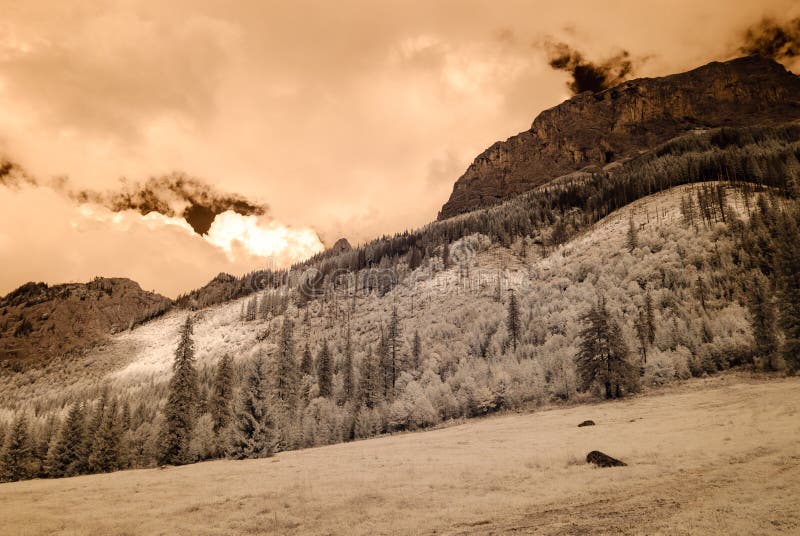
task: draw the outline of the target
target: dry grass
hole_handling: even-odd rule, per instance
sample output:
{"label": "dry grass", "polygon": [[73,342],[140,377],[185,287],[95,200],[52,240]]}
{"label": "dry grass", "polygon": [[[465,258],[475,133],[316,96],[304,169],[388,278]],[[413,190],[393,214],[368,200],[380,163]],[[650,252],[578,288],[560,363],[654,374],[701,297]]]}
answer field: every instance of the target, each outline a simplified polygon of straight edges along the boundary
{"label": "dry grass", "polygon": [[[0,485],[0,532],[5,535],[52,534],[82,535],[129,534],[496,534],[504,533],[569,534],[735,534],[799,533],[800,517],[800,379],[758,379],[729,375],[669,389],[663,394],[624,401],[483,419],[444,429],[286,453],[267,460],[213,462],[164,470],[141,470],[52,481],[34,481]],[[583,462],[587,451],[599,449],[630,463],[626,468],[597,469]],[[578,428],[576,424],[591,417],[598,426]]]}

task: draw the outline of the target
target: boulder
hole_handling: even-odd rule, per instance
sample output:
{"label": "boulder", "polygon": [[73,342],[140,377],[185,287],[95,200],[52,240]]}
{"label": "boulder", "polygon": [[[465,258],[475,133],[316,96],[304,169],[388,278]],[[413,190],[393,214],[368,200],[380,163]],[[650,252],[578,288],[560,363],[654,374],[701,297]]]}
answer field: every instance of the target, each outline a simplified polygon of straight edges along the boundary
{"label": "boulder", "polygon": [[595,426],[595,422],[592,420],[585,420],[578,425],[578,427]]}
{"label": "boulder", "polygon": [[615,467],[626,466],[627,464],[619,460],[599,451],[591,451],[586,458],[587,463],[595,464],[599,467]]}

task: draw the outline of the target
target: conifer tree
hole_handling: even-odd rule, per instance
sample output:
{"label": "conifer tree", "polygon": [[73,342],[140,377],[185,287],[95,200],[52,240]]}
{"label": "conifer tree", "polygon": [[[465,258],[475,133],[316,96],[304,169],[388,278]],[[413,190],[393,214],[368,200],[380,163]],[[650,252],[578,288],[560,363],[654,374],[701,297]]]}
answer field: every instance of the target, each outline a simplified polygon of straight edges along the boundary
{"label": "conifer tree", "polygon": [[392,313],[390,320],[387,333],[387,339],[391,360],[391,392],[394,393],[396,383],[398,374],[398,354],[401,342],[402,329],[400,324],[396,306],[393,306]]}
{"label": "conifer tree", "polygon": [[752,274],[752,287],[749,297],[748,306],[755,345],[754,350],[757,357],[763,360],[763,366],[768,370],[773,370],[777,368],[775,361],[778,345],[777,335],[775,327],[775,313],[768,279],[758,270]]}
{"label": "conifer tree", "polygon": [[314,366],[312,354],[310,348],[308,341],[307,340],[303,350],[300,367],[301,372],[305,375],[312,375],[314,371]]}
{"label": "conifer tree", "polygon": [[601,298],[598,304],[592,307],[582,320],[588,325],[580,332],[579,349],[576,358],[576,362],[582,390],[587,390],[597,383],[603,387],[606,398],[617,398],[638,389],[638,374],[635,367],[627,361],[628,350],[624,341],[619,325],[611,319],[606,307],[605,301]]}
{"label": "conifer tree", "polygon": [[644,320],[646,331],[647,340],[650,345],[654,344],[656,332],[655,319],[654,306],[652,296],[649,291],[645,294],[644,307]]}
{"label": "conifer tree", "polygon": [[414,336],[412,342],[412,346],[411,351],[412,361],[411,365],[413,370],[418,370],[421,365],[421,339],[418,331],[415,331]]}
{"label": "conifer tree", "polygon": [[100,426],[96,432],[93,441],[91,453],[89,457],[89,468],[90,472],[109,472],[119,469],[119,446],[121,435],[117,413],[117,399],[113,397],[104,410]]}
{"label": "conifer tree", "polygon": [[85,417],[82,404],[76,401],[70,407],[65,420],[62,424],[53,444],[49,450],[46,464],[48,474],[52,477],[74,476],[86,472],[87,456],[84,437],[86,428]]}
{"label": "conifer tree", "polygon": [[352,335],[349,322],[346,329],[345,339],[344,352],[341,368],[342,382],[342,398],[345,403],[351,400],[354,394],[353,361]]}
{"label": "conifer tree", "polygon": [[46,420],[35,439],[35,445],[33,450],[33,454],[35,470],[35,476],[41,478],[48,478],[47,456],[50,445],[53,441],[57,430],[57,422],[55,414],[51,414]]}
{"label": "conifer tree", "polygon": [[382,384],[382,397],[389,399],[393,388],[391,369],[392,371],[391,354],[386,331],[381,325],[377,350],[377,355]]}
{"label": "conifer tree", "polygon": [[333,363],[327,340],[323,340],[322,346],[317,358],[317,380],[319,391],[319,396],[327,398],[332,396]]}
{"label": "conifer tree", "polygon": [[518,303],[514,292],[512,288],[508,306],[507,323],[507,327],[514,351],[516,351],[520,332],[520,321]]}
{"label": "conifer tree", "polygon": [[294,352],[293,327],[292,321],[288,317],[288,315],[284,315],[278,350],[276,367],[274,378],[274,394],[278,402],[282,407],[283,410],[292,410],[295,406],[297,396],[299,377],[297,364]]}
{"label": "conifer tree", "polygon": [[228,455],[236,459],[261,458],[270,456],[273,451],[273,425],[271,416],[268,406],[268,374],[266,362],[263,356],[259,354],[250,365],[236,405],[235,409],[228,450]]}
{"label": "conifer tree", "polygon": [[0,482],[12,482],[26,479],[31,477],[32,469],[31,446],[27,419],[21,414],[17,414],[7,434],[6,440],[0,455]]}
{"label": "conifer tree", "polygon": [[795,210],[788,214],[784,214],[781,219],[779,240],[781,245],[776,254],[776,269],[779,286],[778,300],[779,304],[779,322],[784,335],[784,340],[781,351],[782,355],[790,373],[800,372],[800,226],[798,222],[798,215]]}
{"label": "conifer tree", "polygon": [[629,220],[629,224],[627,233],[626,238],[626,247],[629,252],[633,252],[638,246],[638,230],[635,223],[632,214]]}
{"label": "conifer tree", "polygon": [[173,375],[169,382],[167,403],[164,410],[164,420],[160,435],[160,444],[159,463],[178,465],[191,462],[190,440],[196,414],[196,401],[198,394],[197,374],[194,365],[194,343],[192,338],[193,326],[191,318],[187,316],[186,320],[182,328],[179,343],[176,349],[173,367]]}
{"label": "conifer tree", "polygon": [[220,359],[217,366],[209,406],[210,411],[213,423],[213,432],[218,436],[226,430],[232,419],[233,387],[234,376],[232,359],[229,354],[224,354]]}
{"label": "conifer tree", "polygon": [[377,356],[374,354],[370,345],[362,362],[359,372],[359,397],[361,405],[371,409],[378,405],[384,387],[384,383]]}

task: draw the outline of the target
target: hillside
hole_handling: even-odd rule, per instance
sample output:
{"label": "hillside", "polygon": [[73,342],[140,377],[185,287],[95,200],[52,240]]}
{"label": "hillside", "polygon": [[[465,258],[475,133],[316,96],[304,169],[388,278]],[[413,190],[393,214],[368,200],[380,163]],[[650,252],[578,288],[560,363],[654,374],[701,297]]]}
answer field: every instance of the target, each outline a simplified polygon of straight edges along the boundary
{"label": "hillside", "polygon": [[440,220],[478,208],[493,205],[546,183],[554,178],[586,168],[598,170],[608,164],[636,156],[680,135],[699,129],[775,124],[800,118],[800,78],[772,60],[755,55],[724,62],[714,62],[688,72],[657,78],[635,79],[598,93],[585,92],[541,113],[533,122],[530,129],[493,145],[479,155],[455,184],[451,195],[438,214]]}
{"label": "hillside", "polygon": [[[581,392],[574,362],[583,315],[603,294],[630,350],[630,360],[641,366],[643,386],[659,386],[752,361],[752,340],[734,235],[719,215],[689,224],[681,210],[687,199],[723,191],[728,221],[736,214],[746,220],[756,204],[750,193],[720,183],[685,186],[639,200],[553,250],[520,237],[507,248],[477,233],[450,245],[447,265],[435,255],[412,271],[405,263],[397,267],[397,283],[383,294],[359,284],[357,293],[344,284],[328,288],[317,298],[298,308],[283,287],[194,312],[196,357],[201,381],[201,407],[207,408],[215,367],[224,353],[234,357],[239,383],[249,360],[263,355],[272,367],[278,354],[282,323],[287,316],[294,324],[294,358],[300,362],[305,346],[316,363],[326,341],[334,363],[332,397],[321,397],[315,371],[300,377],[298,411],[279,429],[284,449],[315,446],[392,431],[422,428],[497,411],[531,408],[554,401],[591,399],[592,392]],[[57,360],[40,369],[0,377],[0,421],[11,422],[13,414],[29,416],[34,436],[53,432],[73,401],[86,401],[91,409],[108,389],[130,416],[125,439],[133,467],[153,465],[160,414],[178,333],[187,312],[174,310],[159,318],[111,337],[107,343],[88,352],[82,360]],[[391,322],[393,308],[397,310],[399,328],[398,375],[392,394],[364,407],[363,374],[380,355],[381,337]],[[637,336],[637,320],[648,298],[653,302],[654,339],[644,362]],[[516,348],[512,348],[505,320],[511,289],[518,300],[522,334]],[[348,324],[351,328],[352,367],[359,386],[349,398],[343,390],[343,362]],[[208,458],[215,445],[207,413],[197,428],[196,458]],[[638,246],[630,251],[625,244],[631,219],[638,230]],[[414,336],[420,336],[419,354],[414,356]],[[252,306],[255,313],[249,321],[245,312]]]}
{"label": "hillside", "polygon": [[[797,379],[763,380],[739,374],[694,381],[657,395],[616,402],[486,418],[440,430],[394,436],[281,454],[267,460],[219,461],[162,470],[152,469],[47,481],[40,480],[0,485],[0,524],[7,535],[192,534],[202,535],[253,534],[315,535],[408,534],[720,534],[796,534],[800,528],[796,499],[800,491],[800,391]],[[599,448],[625,460],[629,467],[597,470],[582,461],[588,451]],[[575,425],[588,417],[598,422],[596,427],[579,428]]]}
{"label": "hillside", "polygon": [[84,349],[105,340],[111,334],[131,328],[161,314],[171,306],[171,300],[154,293],[143,291],[137,283],[125,278],[97,278],[86,284],[73,283],[50,286],[43,283],[27,283],[0,299],[0,375],[3,369],[21,370],[50,359]]}

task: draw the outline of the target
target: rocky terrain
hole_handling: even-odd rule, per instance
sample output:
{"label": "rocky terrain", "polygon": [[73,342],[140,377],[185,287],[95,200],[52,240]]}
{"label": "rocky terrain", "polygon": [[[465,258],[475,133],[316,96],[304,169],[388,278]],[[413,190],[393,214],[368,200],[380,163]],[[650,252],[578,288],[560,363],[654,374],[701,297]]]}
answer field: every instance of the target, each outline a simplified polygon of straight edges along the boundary
{"label": "rocky terrain", "polygon": [[477,157],[455,184],[451,195],[438,214],[440,220],[481,207],[489,206],[545,183],[554,178],[591,166],[600,167],[638,154],[688,131],[713,127],[779,123],[800,117],[800,78],[772,60],[756,56],[748,56],[722,63],[714,62],[688,72],[657,78],[635,79],[598,93],[585,92],[539,114],[529,130],[493,145]]}
{"label": "rocky terrain", "polygon": [[50,286],[44,283],[27,283],[0,299],[0,367],[16,369],[45,360],[51,357],[76,351],[100,342],[114,333],[129,329],[166,311],[172,303],[168,298],[155,293],[144,291],[136,282],[123,278],[97,278],[86,284],[75,283]]}

